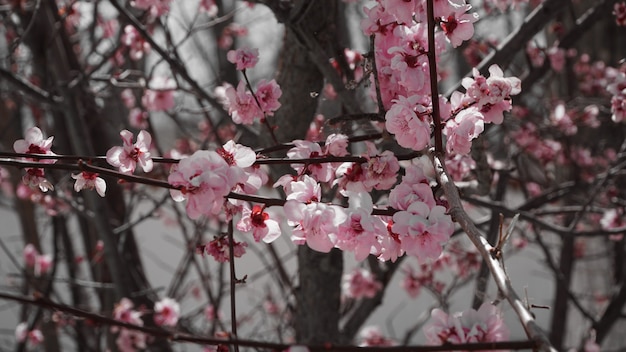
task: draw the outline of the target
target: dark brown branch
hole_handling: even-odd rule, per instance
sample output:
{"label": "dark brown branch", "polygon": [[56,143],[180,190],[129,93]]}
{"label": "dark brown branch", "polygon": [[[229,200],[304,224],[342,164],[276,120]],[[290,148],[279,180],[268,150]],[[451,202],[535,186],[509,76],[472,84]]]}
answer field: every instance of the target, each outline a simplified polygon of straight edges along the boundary
{"label": "dark brown branch", "polygon": [[16,90],[23,93],[29,97],[37,101],[54,107],[63,102],[63,98],[59,96],[54,95],[43,89],[15,75],[9,71],[3,68],[0,68],[0,76],[8,82],[17,88]]}

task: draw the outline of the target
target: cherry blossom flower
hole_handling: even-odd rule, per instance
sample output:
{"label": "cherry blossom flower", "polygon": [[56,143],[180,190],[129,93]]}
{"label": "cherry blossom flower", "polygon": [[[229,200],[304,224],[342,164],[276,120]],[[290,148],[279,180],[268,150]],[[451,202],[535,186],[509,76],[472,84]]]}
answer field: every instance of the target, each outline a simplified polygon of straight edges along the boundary
{"label": "cherry blossom flower", "polygon": [[121,43],[129,48],[129,55],[132,61],[136,61],[141,60],[145,54],[149,53],[151,49],[150,45],[137,30],[136,28],[131,25],[127,25],[124,29],[124,33],[120,40]]}
{"label": "cherry blossom flower", "polygon": [[263,113],[257,104],[252,94],[247,90],[245,82],[243,80],[239,82],[236,91],[231,85],[225,89],[226,105],[234,123],[239,124],[245,124],[249,125],[254,123],[255,120],[263,117]]}
{"label": "cherry blossom flower", "polygon": [[39,254],[36,248],[31,244],[27,244],[23,251],[23,256],[26,266],[33,269],[33,272],[36,277],[39,277],[46,274],[52,267],[52,257],[47,254]]}
{"label": "cherry blossom flower", "polygon": [[45,175],[44,169],[38,168],[25,168],[25,173],[22,178],[22,182],[30,188],[33,189],[38,189],[43,192],[47,192],[51,190],[54,190],[54,186],[44,177]]}
{"label": "cherry blossom flower", "polygon": [[178,302],[173,299],[166,297],[155,303],[154,310],[154,320],[157,325],[162,326],[168,326],[173,327],[177,324],[180,314],[180,306]]}
{"label": "cherry blossom flower", "polygon": [[174,80],[168,77],[161,76],[157,76],[152,78],[149,85],[150,89],[147,89],[142,97],[142,105],[149,111],[166,111],[171,109],[175,106],[174,93],[174,89],[176,88],[176,84]]}
{"label": "cherry blossom flower", "polygon": [[227,54],[227,60],[232,63],[236,65],[236,70],[244,70],[249,68],[253,68],[257,63],[259,59],[259,52],[257,48],[252,48],[245,47],[235,50],[230,50]]}
{"label": "cherry blossom flower", "polygon": [[370,254],[374,254],[379,253],[381,249],[379,241],[379,234],[386,233],[386,225],[379,217],[370,215],[373,209],[371,196],[365,192],[353,192],[349,191],[345,193],[349,198],[349,208],[345,211],[346,215],[345,221],[338,225],[338,229],[336,237],[336,247],[345,251],[354,251],[356,261],[362,261]]}
{"label": "cherry blossom flower", "polygon": [[222,49],[227,49],[231,47],[233,43],[233,37],[240,37],[248,35],[248,29],[240,24],[236,23],[230,23],[222,32],[221,36],[218,40],[218,46]]}
{"label": "cherry blossom flower", "polygon": [[405,275],[403,281],[401,282],[401,286],[411,298],[416,298],[420,294],[422,286],[425,276],[419,275],[414,272],[412,267],[407,267],[409,268],[405,271]]}
{"label": "cherry blossom flower", "polygon": [[151,171],[153,167],[153,162],[149,151],[151,144],[151,136],[147,131],[143,130],[139,132],[136,143],[132,143],[133,137],[134,137],[133,133],[127,130],[124,130],[120,132],[123,142],[123,146],[114,146],[107,151],[106,158],[107,162],[114,167],[118,167],[120,172],[133,174],[138,163],[146,173]]}
{"label": "cherry blossom flower", "polygon": [[551,47],[547,50],[547,55],[551,66],[553,70],[557,72],[561,72],[565,65],[566,59],[565,50],[555,45]]}
{"label": "cherry blossom flower", "polygon": [[450,343],[456,344],[484,342],[494,342],[507,340],[509,336],[509,331],[505,324],[496,307],[485,301],[477,311],[472,309],[462,312],[449,315],[437,308],[432,311],[431,316],[431,321],[424,328],[424,333],[428,342],[435,345]]}
{"label": "cherry blossom flower", "polygon": [[453,6],[454,12],[441,18],[440,26],[451,44],[455,48],[461,45],[465,41],[470,39],[474,33],[474,27],[473,23],[477,21],[479,17],[477,13],[465,13],[471,9],[471,5],[467,4],[464,4],[460,6]]}
{"label": "cherry blossom flower", "polygon": [[[320,182],[327,182],[331,181],[334,175],[333,166],[329,163],[317,163],[305,164],[302,163],[298,164],[291,164],[291,166],[299,175],[308,174],[310,175]],[[292,144],[296,145],[287,152],[287,157],[290,159],[306,159],[322,157],[323,155],[322,149],[319,144],[302,140],[294,140]]]}
{"label": "cherry blossom flower", "polygon": [[381,3],[387,13],[391,14],[396,18],[397,23],[402,24],[410,25],[413,21],[413,14],[418,11],[421,6],[421,2],[416,0],[382,0]]}
{"label": "cherry blossom flower", "polygon": [[[365,175],[366,177],[364,183],[367,189],[388,190],[396,184],[398,171],[401,169],[397,157],[390,151],[384,151],[382,154],[370,157],[365,168],[366,172]],[[376,153],[372,149],[371,154]]]}
{"label": "cherry blossom flower", "polygon": [[16,340],[21,343],[27,341],[30,347],[35,347],[41,344],[44,340],[43,334],[40,329],[36,328],[28,331],[28,323],[22,322],[16,326],[15,333]]}
{"label": "cherry blossom flower", "polygon": [[[25,133],[25,138],[14,141],[13,148],[16,153],[29,154],[40,154],[53,156],[57,155],[51,151],[51,148],[54,137],[50,137],[44,140],[42,131],[37,127],[31,127]],[[52,164],[56,162],[56,159],[41,159],[40,162]],[[33,158],[29,160],[37,160]]]}
{"label": "cherry blossom flower", "polygon": [[106,182],[95,173],[84,171],[78,174],[72,174],[72,178],[76,180],[74,187],[75,192],[79,192],[84,189],[95,189],[100,196],[103,197],[105,196],[106,188]]}
{"label": "cherry blossom flower", "polygon": [[302,176],[299,181],[293,181],[293,177],[290,175],[285,175],[273,186],[283,185],[287,200],[295,200],[304,203],[318,202],[321,198],[321,186],[315,179],[307,175]]}
{"label": "cherry blossom flower", "polygon": [[246,146],[236,143],[232,140],[230,140],[224,144],[222,148],[218,149],[217,152],[220,156],[222,156],[227,163],[232,166],[235,165],[241,168],[244,168],[252,166],[256,160],[256,153],[250,148]]}
{"label": "cherry blossom flower", "polygon": [[448,120],[445,127],[445,133],[448,137],[446,145],[446,149],[448,153],[469,154],[472,140],[478,137],[484,130],[484,123],[483,116],[476,108],[472,107],[473,108],[464,109],[453,119]]}
{"label": "cherry blossom flower", "polygon": [[[398,144],[406,148],[410,148],[419,151],[424,149],[430,142],[430,135],[431,129],[430,124],[424,117],[418,117],[414,109],[419,98],[416,96],[407,97],[399,96],[394,102],[392,106],[387,112],[385,116],[386,121],[385,126],[389,132],[395,134]],[[425,109],[417,110],[420,114],[426,111]]]}
{"label": "cherry blossom flower", "polygon": [[[146,346],[146,335],[143,333],[136,330],[121,328],[113,326],[110,331],[114,333],[119,333],[116,340],[116,344],[119,350],[125,352],[134,352],[139,349],[144,349]],[[141,313],[133,309],[135,305],[127,298],[122,298],[115,306],[113,312],[113,319],[126,323],[141,326],[143,326],[143,321],[141,318]]]}
{"label": "cherry blossom flower", "polygon": [[39,254],[37,250],[34,245],[29,243],[24,248],[23,252],[23,256],[25,263],[27,267],[34,267],[35,263],[36,263],[36,259]]}
{"label": "cherry blossom flower", "polygon": [[[218,262],[226,262],[230,261],[229,245],[229,241],[227,237],[223,236],[224,237],[216,238],[203,247],[203,251],[210,255]],[[246,252],[245,248],[249,245],[245,242],[234,241],[233,245],[234,255],[237,258],[243,256]]]}
{"label": "cherry blossom flower", "polygon": [[[42,131],[37,127],[33,127],[26,130],[24,139],[16,140],[13,145],[13,148],[16,153],[29,154],[38,154],[54,156],[56,154],[51,151],[51,148],[54,137],[50,137],[44,140]],[[25,168],[25,173],[22,179],[23,183],[33,189],[39,188],[43,193],[54,189],[53,185],[45,178],[45,171],[41,168]],[[47,164],[51,164],[56,163],[56,159],[38,159],[34,157],[26,159],[41,162]]]}
{"label": "cherry blossom flower", "polygon": [[199,6],[199,10],[200,12],[204,12],[210,17],[216,17],[218,13],[218,8],[215,2],[215,0],[201,0]]}
{"label": "cherry blossom flower", "polygon": [[337,134],[333,133],[328,136],[324,145],[324,155],[330,155],[339,157],[348,155],[349,153],[347,149],[349,141],[347,136],[344,134]]}
{"label": "cherry blossom flower", "polygon": [[398,345],[395,341],[384,336],[378,327],[374,326],[366,326],[360,331],[359,336],[360,342],[358,347],[388,347]]}
{"label": "cherry blossom flower", "polygon": [[427,259],[436,259],[442,254],[442,246],[449,238],[454,230],[454,226],[449,215],[445,214],[445,209],[441,206],[435,206],[430,210],[426,204],[419,202],[415,202],[408,207],[407,211],[401,211],[394,214],[393,219],[394,223],[392,228],[393,232],[398,234],[404,250],[407,254],[416,256],[420,262],[426,262]]}
{"label": "cherry blossom flower", "polygon": [[466,88],[468,96],[472,98],[481,107],[486,104],[491,104],[493,105],[521,92],[521,80],[516,77],[504,77],[504,73],[500,67],[495,64],[489,67],[490,78],[486,78],[481,75],[475,67],[473,73],[474,78],[465,77],[462,81],[462,85]]}
{"label": "cherry blossom flower", "polygon": [[312,249],[321,252],[329,252],[335,245],[337,234],[337,225],[345,221],[345,215],[342,209],[336,206],[315,202],[307,204],[300,203],[296,200],[288,200],[284,206],[285,214],[291,226],[296,226],[293,230],[291,239],[295,243],[301,245],[305,243]]}
{"label": "cherry blossom flower", "polygon": [[374,276],[370,271],[356,267],[352,272],[344,274],[342,280],[342,291],[345,296],[354,299],[358,299],[366,297],[368,298],[372,298],[382,289],[382,285]]}
{"label": "cherry blossom flower", "polygon": [[237,223],[236,227],[239,231],[246,232],[252,231],[255,241],[258,242],[262,240],[266,243],[270,243],[277,239],[281,235],[281,231],[278,222],[269,218],[269,214],[264,211],[264,207],[259,205],[254,205],[251,210],[248,205],[244,205],[242,212],[242,219]]}
{"label": "cherry blossom flower", "polygon": [[542,67],[544,63],[545,59],[544,52],[541,48],[537,47],[536,43],[533,41],[529,41],[526,47],[526,53],[528,56],[533,67]]}
{"label": "cherry blossom flower", "polygon": [[277,83],[274,79],[268,82],[263,79],[257,83],[256,90],[256,95],[262,110],[266,115],[273,116],[275,111],[282,106],[278,100],[282,95],[282,91]]}
{"label": "cherry blossom flower", "polygon": [[180,202],[187,200],[186,207],[187,215],[194,220],[204,215],[218,214],[221,210],[225,197],[237,183],[241,182],[244,174],[238,166],[230,166],[216,151],[197,151],[190,156],[181,160],[172,170],[168,178],[168,183],[178,188],[169,191],[174,201]]}

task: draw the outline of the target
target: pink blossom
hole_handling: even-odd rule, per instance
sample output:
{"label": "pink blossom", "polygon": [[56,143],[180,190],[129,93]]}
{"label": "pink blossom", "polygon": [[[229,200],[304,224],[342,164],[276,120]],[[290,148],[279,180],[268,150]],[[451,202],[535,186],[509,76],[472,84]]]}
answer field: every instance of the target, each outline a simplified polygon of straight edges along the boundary
{"label": "pink blossom", "polygon": [[255,119],[263,118],[263,113],[257,104],[252,94],[247,89],[244,81],[240,81],[236,90],[231,86],[227,87],[225,92],[226,100],[226,105],[234,123],[239,124],[245,124],[249,125],[254,123]]}
{"label": "pink blossom", "polygon": [[406,271],[403,281],[401,282],[401,286],[407,293],[411,298],[416,298],[420,294],[424,277],[417,274],[413,272],[413,268],[409,267]]}
{"label": "pink blossom", "polygon": [[217,153],[224,158],[224,159],[230,166],[236,165],[237,167],[244,168],[252,166],[256,160],[256,153],[250,148],[246,146],[239,144],[235,143],[233,140],[229,140],[223,147],[217,150]]}
{"label": "pink blossom", "polygon": [[386,233],[386,225],[379,217],[371,215],[373,208],[371,196],[366,192],[354,192],[348,191],[346,195],[349,197],[349,207],[345,212],[346,216],[344,221],[338,225],[337,230],[335,247],[345,251],[354,251],[356,261],[362,261],[370,254],[375,254],[381,252],[381,247],[379,241],[379,234]]}
{"label": "pink blossom", "polygon": [[[217,262],[226,262],[230,261],[229,241],[227,237],[223,236],[224,237],[216,238],[203,247],[207,254],[211,255]],[[247,243],[243,242],[234,241],[233,246],[233,253],[235,258],[242,257],[246,252],[245,248],[249,245]]]}
{"label": "pink blossom", "polygon": [[[389,132],[395,134],[398,144],[406,148],[410,148],[419,151],[424,149],[430,142],[430,135],[431,129],[430,124],[425,117],[418,117],[414,109],[419,98],[416,96],[407,97],[399,96],[391,107],[387,112],[385,117],[386,121],[385,126]],[[425,110],[419,110],[421,114]]]}
{"label": "pink blossom", "polygon": [[216,17],[218,13],[218,8],[215,2],[215,0],[201,0],[199,6],[199,10],[200,12],[204,12],[210,17]]}
{"label": "pink blossom", "polygon": [[391,46],[388,50],[388,54],[392,56],[388,67],[392,70],[392,74],[399,84],[411,93],[405,95],[418,95],[422,94],[429,77],[428,62],[426,54],[428,49],[427,34],[427,26],[424,24],[416,24],[410,27],[402,26],[396,27],[393,32],[398,39],[397,45]]}
{"label": "pink blossom", "polygon": [[368,326],[363,328],[359,334],[360,342],[358,347],[386,347],[395,346],[397,343],[393,340],[385,337],[378,327],[372,326]]}
{"label": "pink blossom", "polygon": [[421,2],[417,0],[381,0],[381,3],[387,13],[392,14],[395,18],[398,23],[401,24],[411,25],[413,22],[413,14],[418,11],[421,6]]}
{"label": "pink blossom", "polygon": [[262,110],[266,115],[273,116],[275,111],[282,106],[278,100],[282,95],[282,91],[277,83],[274,79],[268,82],[264,78],[257,83],[256,90],[256,95]]}
{"label": "pink blossom", "polygon": [[340,207],[314,202],[308,204],[304,204],[294,200],[288,200],[284,206],[285,214],[290,225],[295,227],[292,233],[292,241],[297,244],[301,245],[305,243],[311,248],[320,252],[329,252],[335,245],[337,233],[337,227],[341,222],[345,221],[345,215]]}
{"label": "pink blossom", "polygon": [[34,275],[37,277],[44,275],[52,268],[53,263],[52,261],[52,257],[48,254],[37,255],[34,270]]}
{"label": "pink blossom", "polygon": [[171,109],[175,106],[174,93],[174,89],[176,88],[176,84],[174,80],[168,77],[160,76],[155,76],[150,82],[150,89],[147,89],[142,97],[142,105],[149,111],[166,111]]}
{"label": "pink blossom", "polygon": [[124,29],[124,33],[120,40],[121,43],[129,48],[129,53],[131,60],[136,61],[141,60],[145,54],[149,53],[151,49],[150,45],[137,30],[136,28],[131,25],[127,25]]}
{"label": "pink blossom", "polygon": [[566,58],[564,49],[557,46],[551,46],[547,51],[548,58],[550,62],[552,69],[557,72],[561,72],[564,67]]}
{"label": "pink blossom", "polygon": [[366,173],[365,174],[366,178],[364,182],[365,186],[369,189],[373,188],[379,190],[388,190],[396,184],[398,171],[400,170],[400,166],[398,160],[391,151],[384,151],[382,154],[370,157],[366,166]]}
{"label": "pink blossom", "polygon": [[222,313],[218,310],[211,304],[210,304],[205,308],[204,313],[204,315],[207,321],[211,322],[222,318]]}
{"label": "pink blossom", "polygon": [[[626,233],[626,221],[624,217],[624,208],[612,208],[605,211],[600,221],[600,224],[603,230],[611,230],[624,229]],[[623,237],[623,233],[610,236],[611,240],[619,241]]]}
{"label": "pink blossom", "polygon": [[95,173],[84,171],[78,174],[72,174],[72,178],[76,180],[74,187],[75,192],[79,192],[84,189],[95,189],[100,196],[103,197],[105,196],[106,188],[106,182]]}
{"label": "pink blossom", "polygon": [[448,343],[459,344],[466,343],[489,342],[506,341],[509,336],[509,331],[504,322],[497,308],[489,303],[485,301],[477,311],[472,309],[450,315],[437,308],[432,311],[430,321],[424,329],[424,333],[429,343],[436,345]]}
{"label": "pink blossom", "polygon": [[252,231],[255,241],[258,242],[262,240],[266,243],[270,243],[277,239],[281,235],[281,231],[278,222],[270,218],[268,213],[264,211],[264,207],[255,204],[251,210],[247,205],[244,205],[242,212],[242,219],[237,223],[236,227],[239,231],[246,232]]}
{"label": "pink blossom", "polygon": [[227,54],[227,60],[232,63],[236,65],[236,70],[244,70],[249,68],[253,68],[257,63],[259,59],[259,53],[258,49],[254,48],[249,48],[246,47],[235,50],[230,50]]}
{"label": "pink blossom", "polygon": [[154,310],[154,320],[157,325],[162,326],[168,326],[173,327],[177,324],[180,314],[180,306],[178,302],[173,299],[166,297],[155,303]]}
{"label": "pink blossom", "polygon": [[503,72],[496,64],[489,67],[490,78],[485,78],[474,68],[473,73],[474,79],[467,77],[462,80],[462,85],[467,89],[467,95],[477,102],[479,107],[486,104],[494,105],[506,99],[510,99],[510,96],[518,94],[521,90],[521,82],[519,78],[515,77],[505,77]]}
{"label": "pink blossom", "polygon": [[344,274],[342,280],[342,291],[345,296],[354,299],[358,299],[366,297],[368,298],[372,298],[382,289],[382,285],[369,270],[356,268],[350,273]]}
{"label": "pink blossom", "polygon": [[39,254],[37,250],[34,245],[29,243],[24,248],[23,252],[23,256],[25,263],[27,267],[34,267],[35,263],[36,263],[36,259]]}
{"label": "pink blossom", "polygon": [[424,262],[428,259],[436,259],[442,252],[442,245],[447,242],[454,229],[454,226],[449,215],[445,214],[445,209],[441,206],[435,206],[430,211],[426,204],[417,202],[410,205],[407,211],[401,211],[394,214],[393,219],[394,223],[392,228],[393,232],[398,234],[403,248],[406,253],[417,257],[420,262]]}
{"label": "pink blossom", "polygon": [[40,168],[25,168],[25,173],[22,179],[23,184],[27,185],[32,189],[38,189],[44,192],[51,191],[49,190],[54,190],[54,186],[45,178],[45,174],[44,169]]}
{"label": "pink blossom", "polygon": [[468,178],[473,174],[471,173],[476,167],[476,162],[468,155],[455,154],[453,155],[447,155],[445,162],[448,173],[452,179],[456,181],[460,181]]}
{"label": "pink blossom", "polygon": [[[305,174],[309,174],[317,180],[321,182],[327,182],[331,181],[334,175],[333,166],[329,163],[314,163],[306,164],[300,163],[298,164],[291,164],[291,167],[300,175]],[[296,145],[287,152],[287,157],[290,159],[306,159],[322,157],[323,156],[322,149],[319,144],[302,140],[294,140],[292,144]]]}
{"label": "pink blossom", "polygon": [[137,142],[133,144],[132,141],[134,136],[133,133],[127,130],[124,130],[120,132],[123,142],[123,146],[114,146],[107,151],[106,158],[108,163],[114,167],[118,167],[120,172],[125,173],[134,173],[137,163],[138,163],[146,173],[151,171],[153,167],[153,162],[149,151],[151,144],[151,135],[145,130],[140,131],[137,137]]}
{"label": "pink blossom", "polygon": [[233,38],[238,37],[247,36],[248,32],[247,28],[237,23],[231,23],[224,29],[218,41],[218,46],[222,49],[227,49],[231,47],[233,43]]}
{"label": "pink blossom", "polygon": [[134,94],[132,90],[128,88],[126,89],[125,89],[120,93],[120,97],[123,103],[126,108],[131,109],[135,107],[136,103],[136,99]]}
{"label": "pink blossom", "polygon": [[324,154],[329,155],[341,157],[341,156],[345,156],[349,154],[347,150],[348,144],[349,142],[348,137],[344,134],[337,134],[333,133],[328,136],[324,145]]}
{"label": "pink blossom", "polygon": [[365,35],[369,36],[377,32],[381,33],[386,32],[389,28],[396,24],[396,20],[394,16],[388,11],[379,3],[377,2],[374,6],[370,7],[364,7],[363,10],[365,14],[365,18],[361,22],[360,26]]}
{"label": "pink blossom", "polygon": [[[51,151],[51,148],[54,137],[50,137],[44,140],[42,131],[37,127],[32,127],[25,131],[25,138],[17,140],[13,143],[13,148],[16,153],[29,154],[38,154],[54,156],[56,154]],[[28,159],[39,161],[43,163],[52,164],[56,162],[56,159],[42,159],[40,160],[35,157]]]}
{"label": "pink blossom", "polygon": [[544,63],[545,59],[544,52],[541,48],[537,47],[534,41],[529,41],[526,47],[526,53],[528,56],[533,67],[542,67]]}
{"label": "pink blossom", "polygon": [[139,108],[132,108],[129,112],[128,117],[129,125],[137,129],[145,129],[149,126],[148,122],[149,114],[145,111]]}
{"label": "pink blossom", "polygon": [[180,202],[187,200],[186,208],[187,214],[190,218],[195,220],[204,215],[218,214],[221,210],[225,197],[237,183],[242,181],[243,172],[238,166],[230,166],[216,151],[197,151],[192,155],[183,159],[172,169],[167,182],[179,189],[169,190],[174,201]]}
{"label": "pink blossom", "polygon": [[474,27],[473,23],[477,21],[479,17],[477,13],[468,14],[467,11],[471,9],[471,5],[464,4],[461,6],[454,6],[454,12],[446,16],[441,17],[440,25],[447,38],[455,48],[461,45],[463,41],[470,40],[474,33]]}
{"label": "pink blossom", "polygon": [[299,181],[293,181],[293,179],[290,175],[286,175],[281,178],[284,182],[283,187],[287,200],[295,200],[304,203],[318,202],[321,198],[321,186],[315,179],[305,174]]}
{"label": "pink blossom", "polygon": [[118,336],[116,340],[116,345],[120,352],[135,352],[139,350],[143,350],[147,347],[146,342],[147,339],[146,334],[136,330],[126,329],[121,329]]}
{"label": "pink blossom", "polygon": [[38,346],[44,341],[44,337],[40,329],[36,328],[29,331],[27,331],[28,327],[28,323],[22,322],[16,326],[15,333],[16,340],[21,343],[27,341],[30,347]]}
{"label": "pink blossom", "polygon": [[23,255],[26,266],[33,269],[33,274],[37,277],[44,275],[51,269],[53,264],[51,255],[45,254],[39,254],[36,248],[31,244],[27,244],[23,251]]}
{"label": "pink blossom", "polygon": [[475,108],[473,107],[461,111],[454,119],[448,120],[445,127],[444,131],[447,137],[446,149],[448,153],[469,154],[472,140],[478,137],[484,130],[484,122],[482,114]]}
{"label": "pink blossom", "polygon": [[[122,298],[115,306],[113,312],[113,319],[127,323],[136,325],[143,326],[143,322],[141,318],[141,313],[133,309],[134,305],[130,299],[126,298]],[[114,332],[119,330],[117,327],[113,327],[110,329]]]}

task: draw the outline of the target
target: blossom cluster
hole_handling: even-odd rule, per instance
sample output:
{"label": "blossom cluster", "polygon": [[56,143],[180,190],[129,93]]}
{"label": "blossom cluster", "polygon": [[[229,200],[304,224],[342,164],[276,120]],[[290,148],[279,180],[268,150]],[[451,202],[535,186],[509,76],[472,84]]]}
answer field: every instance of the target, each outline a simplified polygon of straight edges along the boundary
{"label": "blossom cluster", "polygon": [[52,257],[48,254],[40,254],[37,250],[34,245],[29,243],[25,247],[23,251],[23,256],[26,267],[33,269],[35,277],[38,277],[46,274],[51,268],[53,264]]}
{"label": "blossom cluster", "polygon": [[[361,25],[366,35],[375,35],[375,52],[383,104],[387,110],[385,117],[385,128],[394,134],[399,145],[419,151],[429,146],[433,121],[431,92],[428,83],[431,79],[427,54],[431,49],[437,57],[445,49],[444,38],[455,48],[471,38],[474,32],[473,24],[478,20],[478,14],[469,12],[472,7],[463,0],[434,2],[434,13],[442,31],[436,33],[434,48],[428,48],[428,36],[425,18],[425,1],[391,1],[379,0],[372,8],[364,8],[367,16]],[[472,78],[464,78],[463,83],[466,93],[455,92],[450,102],[440,96],[438,100],[442,119],[445,123],[444,133],[447,137],[447,151],[451,154],[469,154],[471,141],[483,132],[485,123],[502,123],[503,112],[511,109],[510,96],[520,93],[520,80],[514,77],[504,77],[502,70],[496,65],[489,68],[490,78],[485,78],[475,69]]]}
{"label": "blossom cluster", "polygon": [[434,309],[431,314],[431,320],[424,328],[424,333],[428,342],[435,345],[439,345],[447,343],[458,344],[467,343],[490,342],[502,341],[508,339],[509,335],[509,331],[499,313],[498,309],[490,303],[484,302],[478,310],[470,309],[466,311],[453,314],[448,314],[438,308]]}
{"label": "blossom cluster", "polygon": [[[14,142],[13,148],[16,153],[29,154],[37,154],[51,156],[57,155],[51,151],[51,148],[54,137],[51,137],[44,139],[42,131],[37,127],[32,127],[27,130],[24,139],[20,139]],[[39,188],[43,193],[54,189],[53,185],[45,178],[45,172],[43,168],[25,168],[25,174],[22,179],[23,183],[32,188]],[[25,158],[30,161],[39,161],[43,163],[55,163],[57,159],[42,159],[40,160],[35,157],[31,158]]]}
{"label": "blossom cluster", "polygon": [[[117,348],[123,352],[132,352],[146,348],[147,338],[146,334],[137,330],[111,326],[111,333],[119,333],[116,342]],[[166,297],[155,303],[153,319],[158,326],[164,326],[173,327],[177,324],[180,314],[180,307],[177,301]],[[143,326],[144,322],[142,318],[145,312],[134,309],[134,304],[129,298],[122,298],[115,306],[113,312],[113,319],[122,322],[138,326]]]}

